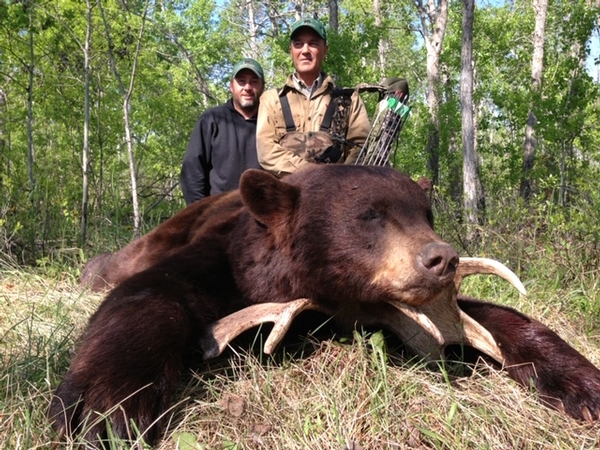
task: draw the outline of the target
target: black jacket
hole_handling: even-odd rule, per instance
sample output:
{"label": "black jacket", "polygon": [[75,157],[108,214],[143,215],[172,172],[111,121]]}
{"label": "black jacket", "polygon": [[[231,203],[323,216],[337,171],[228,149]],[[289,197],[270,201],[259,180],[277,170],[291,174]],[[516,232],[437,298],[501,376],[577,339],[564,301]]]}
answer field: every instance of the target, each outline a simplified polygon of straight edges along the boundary
{"label": "black jacket", "polygon": [[187,205],[201,198],[238,188],[240,177],[243,171],[249,168],[260,168],[257,157],[256,146],[256,117],[246,120],[234,107],[231,99],[224,104],[210,109],[202,113],[193,130],[183,161],[180,179],[181,186]]}

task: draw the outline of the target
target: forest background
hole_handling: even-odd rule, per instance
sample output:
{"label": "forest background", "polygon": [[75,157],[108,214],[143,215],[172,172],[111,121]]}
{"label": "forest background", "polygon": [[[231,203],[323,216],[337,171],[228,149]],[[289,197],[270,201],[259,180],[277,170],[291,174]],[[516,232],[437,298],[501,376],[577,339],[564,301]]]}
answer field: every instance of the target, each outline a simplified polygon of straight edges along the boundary
{"label": "forest background", "polygon": [[[411,116],[402,133],[393,164],[413,177],[426,176],[434,180],[440,213],[457,227],[453,235],[464,253],[481,252],[482,230],[489,226],[531,223],[537,217],[556,226],[566,225],[586,241],[597,242],[600,219],[598,164],[600,160],[598,55],[590,56],[591,42],[598,39],[599,0],[478,2],[404,0],[282,1],[144,0],[28,1],[0,1],[0,251],[20,264],[77,263],[96,252],[116,248],[185,206],[177,183],[182,157],[194,123],[205,109],[227,100],[231,66],[242,57],[255,57],[265,68],[267,87],[280,86],[291,71],[288,28],[298,17],[316,16],[328,25],[330,50],[324,68],[343,86],[379,82],[388,75],[405,77],[411,86]],[[363,93],[371,112],[376,100]]]}

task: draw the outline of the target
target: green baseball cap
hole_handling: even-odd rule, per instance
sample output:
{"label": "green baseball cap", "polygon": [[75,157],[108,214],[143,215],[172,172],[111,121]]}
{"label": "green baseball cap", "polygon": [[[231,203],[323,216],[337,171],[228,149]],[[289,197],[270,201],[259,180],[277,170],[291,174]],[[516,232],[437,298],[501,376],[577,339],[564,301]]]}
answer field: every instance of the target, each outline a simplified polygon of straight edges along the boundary
{"label": "green baseball cap", "polygon": [[233,79],[240,71],[244,69],[248,69],[254,72],[259,78],[264,79],[264,75],[263,70],[260,64],[256,60],[249,58],[247,58],[242,60],[235,64],[236,65],[233,67],[232,76]]}
{"label": "green baseball cap", "polygon": [[305,18],[297,21],[292,25],[291,29],[290,38],[293,38],[294,34],[302,27],[308,27],[315,31],[320,37],[324,39],[325,42],[327,42],[327,36],[325,28],[323,24],[319,21],[313,18]]}

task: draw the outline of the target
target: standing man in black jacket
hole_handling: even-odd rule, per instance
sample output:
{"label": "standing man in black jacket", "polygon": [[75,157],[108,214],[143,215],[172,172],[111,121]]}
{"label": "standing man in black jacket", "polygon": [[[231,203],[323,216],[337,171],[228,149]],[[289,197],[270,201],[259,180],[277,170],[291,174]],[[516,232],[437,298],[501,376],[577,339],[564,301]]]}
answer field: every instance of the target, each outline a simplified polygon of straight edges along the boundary
{"label": "standing man in black jacket", "polygon": [[238,188],[240,176],[244,170],[251,168],[260,168],[257,157],[256,146],[256,125],[259,101],[265,86],[263,69],[257,61],[247,58],[234,65],[230,87],[232,98],[224,104],[209,109],[202,113],[194,128],[184,156],[180,179],[181,185],[186,205],[205,197]]}

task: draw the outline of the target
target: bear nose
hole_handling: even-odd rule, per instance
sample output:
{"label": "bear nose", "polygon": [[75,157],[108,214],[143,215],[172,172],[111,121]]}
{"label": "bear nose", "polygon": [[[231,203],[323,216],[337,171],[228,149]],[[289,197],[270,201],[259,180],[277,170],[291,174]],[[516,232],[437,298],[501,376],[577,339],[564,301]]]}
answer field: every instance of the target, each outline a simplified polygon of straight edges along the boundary
{"label": "bear nose", "polygon": [[439,277],[443,277],[455,274],[459,261],[459,256],[455,249],[451,245],[444,243],[429,243],[421,250],[420,255],[421,268],[430,274]]}

